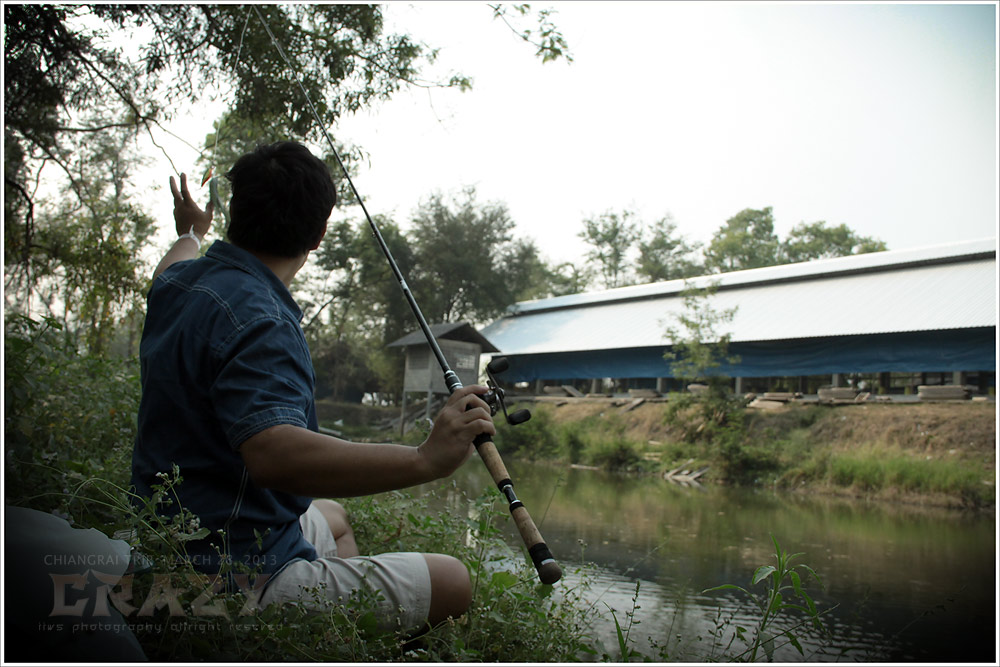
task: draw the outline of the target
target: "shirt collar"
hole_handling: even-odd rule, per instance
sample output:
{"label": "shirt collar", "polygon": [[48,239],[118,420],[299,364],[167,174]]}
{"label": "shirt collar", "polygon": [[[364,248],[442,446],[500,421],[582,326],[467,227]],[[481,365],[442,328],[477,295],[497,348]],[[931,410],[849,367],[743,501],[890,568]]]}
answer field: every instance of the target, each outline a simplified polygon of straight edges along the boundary
{"label": "shirt collar", "polygon": [[284,283],[259,259],[248,251],[226,242],[217,239],[207,250],[206,256],[239,269],[253,276],[267,285],[289,309],[298,321],[302,319],[303,313],[291,295]]}

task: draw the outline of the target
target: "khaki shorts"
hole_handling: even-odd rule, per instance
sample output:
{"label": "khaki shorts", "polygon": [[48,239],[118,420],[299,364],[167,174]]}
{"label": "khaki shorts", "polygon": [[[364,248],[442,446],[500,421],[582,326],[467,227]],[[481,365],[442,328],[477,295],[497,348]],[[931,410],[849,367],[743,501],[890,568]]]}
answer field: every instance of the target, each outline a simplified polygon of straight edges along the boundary
{"label": "khaki shorts", "polygon": [[299,519],[305,538],[315,546],[319,558],[313,561],[299,559],[291,562],[271,578],[259,600],[261,606],[292,601],[303,601],[308,605],[313,596],[310,589],[321,590],[325,599],[343,603],[349,602],[352,591],[364,588],[379,592],[378,611],[381,626],[386,629],[398,629],[411,632],[421,629],[426,623],[430,605],[431,591],[430,576],[425,558],[419,553],[389,553],[368,557],[338,558],[336,545],[325,516],[312,504]]}

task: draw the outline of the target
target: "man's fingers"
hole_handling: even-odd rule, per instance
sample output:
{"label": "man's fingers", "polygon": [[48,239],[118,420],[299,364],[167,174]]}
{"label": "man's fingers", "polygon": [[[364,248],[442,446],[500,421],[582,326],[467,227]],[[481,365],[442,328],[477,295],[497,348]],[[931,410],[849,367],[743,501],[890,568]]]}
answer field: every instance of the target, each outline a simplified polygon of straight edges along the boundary
{"label": "man's fingers", "polygon": [[462,428],[463,438],[473,439],[483,433],[487,433],[494,436],[497,432],[488,409],[476,407],[466,411],[463,415],[464,422]]}
{"label": "man's fingers", "polygon": [[477,385],[472,385],[461,388],[451,396],[451,400],[465,409],[469,409],[474,405],[478,407],[489,407],[481,397],[484,394],[489,391],[488,387]]}
{"label": "man's fingers", "polygon": [[190,200],[190,195],[187,184],[186,173],[182,173],[180,176],[181,188],[181,194],[182,198],[185,202]]}
{"label": "man's fingers", "polygon": [[181,199],[181,196],[178,190],[176,182],[173,176],[170,176],[169,181],[170,189],[173,197],[176,201]]}

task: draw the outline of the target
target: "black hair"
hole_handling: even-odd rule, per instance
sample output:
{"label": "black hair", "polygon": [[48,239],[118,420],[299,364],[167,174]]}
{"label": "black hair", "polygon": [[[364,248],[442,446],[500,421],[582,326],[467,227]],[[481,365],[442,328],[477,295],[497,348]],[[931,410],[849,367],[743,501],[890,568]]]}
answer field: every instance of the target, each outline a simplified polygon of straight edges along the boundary
{"label": "black hair", "polygon": [[301,144],[291,141],[282,141],[259,147],[238,159],[226,176],[233,186],[230,207],[230,222],[226,233],[231,243],[246,250],[284,257],[296,257],[316,247],[321,240],[329,217],[336,200],[336,191],[328,166]]}

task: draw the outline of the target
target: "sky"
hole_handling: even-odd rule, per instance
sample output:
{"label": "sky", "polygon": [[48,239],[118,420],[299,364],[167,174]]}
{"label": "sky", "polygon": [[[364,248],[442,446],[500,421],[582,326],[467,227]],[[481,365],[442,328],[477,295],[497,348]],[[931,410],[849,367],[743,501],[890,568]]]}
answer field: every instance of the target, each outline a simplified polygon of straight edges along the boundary
{"label": "sky", "polygon": [[405,33],[441,51],[426,78],[445,78],[458,71],[473,78],[472,91],[406,88],[389,101],[341,122],[332,132],[339,141],[360,146],[369,156],[354,180],[370,212],[392,215],[403,227],[413,210],[435,191],[451,196],[472,185],[480,202],[504,202],[515,224],[515,237],[532,239],[550,262],[581,262],[586,248],[579,236],[584,218],[627,208],[649,223],[669,213],[686,239],[706,243],[726,220],[745,208],[773,207],[776,232],[783,238],[796,223],[823,221],[883,240],[893,250],[997,236],[997,141],[996,4],[967,5],[624,2],[534,2],[533,8],[551,7],[574,60],[545,63],[481,2],[389,3],[386,30]]}

